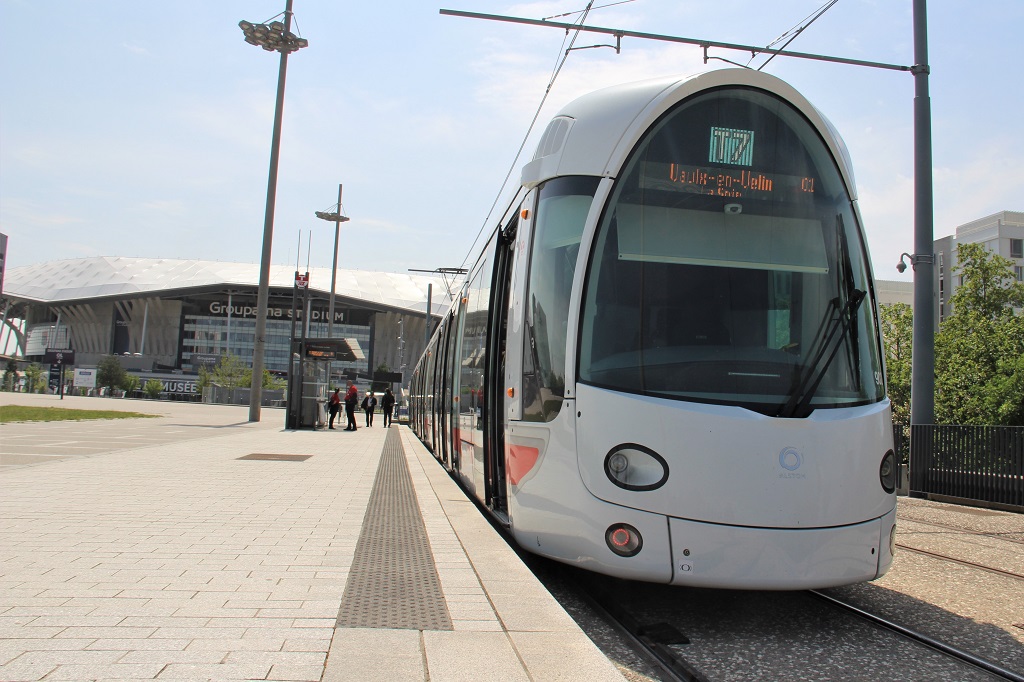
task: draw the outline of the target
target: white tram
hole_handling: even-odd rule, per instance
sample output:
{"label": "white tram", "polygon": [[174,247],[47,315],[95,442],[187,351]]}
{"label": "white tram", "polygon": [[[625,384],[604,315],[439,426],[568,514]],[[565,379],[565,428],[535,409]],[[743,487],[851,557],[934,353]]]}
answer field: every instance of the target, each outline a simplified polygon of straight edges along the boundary
{"label": "white tram", "polygon": [[587,569],[630,579],[694,586],[759,589],[817,588],[871,580],[886,572],[894,555],[896,470],[876,298],[848,154],[833,126],[801,94],[775,77],[751,70],[727,68],[688,78],[628,84],[591,93],[569,104],[550,122],[533,159],[522,168],[521,187],[469,273],[458,300],[436,330],[412,377],[411,420],[416,433],[457,480],[502,521],[524,549]]}

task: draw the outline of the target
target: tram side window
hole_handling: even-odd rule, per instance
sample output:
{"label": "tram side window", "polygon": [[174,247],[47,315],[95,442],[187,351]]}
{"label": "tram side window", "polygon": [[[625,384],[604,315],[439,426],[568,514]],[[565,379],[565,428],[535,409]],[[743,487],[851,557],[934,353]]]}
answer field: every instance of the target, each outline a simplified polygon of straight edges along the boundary
{"label": "tram side window", "polygon": [[565,177],[551,180],[540,189],[531,252],[527,299],[527,325],[524,344],[523,419],[527,421],[551,421],[559,412],[564,394],[569,301],[583,229],[599,180],[595,177]]}
{"label": "tram side window", "polygon": [[468,289],[468,300],[464,307],[459,374],[459,427],[461,439],[482,445],[482,436],[473,432],[482,431],[486,341],[488,318],[489,290],[491,274],[490,257],[477,270]]}

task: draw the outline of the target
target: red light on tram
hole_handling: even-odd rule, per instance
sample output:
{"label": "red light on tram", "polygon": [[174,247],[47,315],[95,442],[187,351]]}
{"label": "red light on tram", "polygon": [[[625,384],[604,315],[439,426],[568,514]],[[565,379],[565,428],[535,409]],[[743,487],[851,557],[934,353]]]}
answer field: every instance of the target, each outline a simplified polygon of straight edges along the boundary
{"label": "red light on tram", "polygon": [[634,527],[628,524],[622,523],[611,525],[607,530],[605,536],[606,542],[610,550],[617,555],[624,557],[633,557],[641,551],[643,543],[642,538],[638,530]]}
{"label": "red light on tram", "polygon": [[631,542],[631,535],[625,528],[619,528],[611,533],[610,541],[615,545],[619,547],[625,547]]}
{"label": "red light on tram", "polygon": [[521,218],[524,220],[528,219],[529,215],[529,210],[527,209],[522,209],[521,214]]}

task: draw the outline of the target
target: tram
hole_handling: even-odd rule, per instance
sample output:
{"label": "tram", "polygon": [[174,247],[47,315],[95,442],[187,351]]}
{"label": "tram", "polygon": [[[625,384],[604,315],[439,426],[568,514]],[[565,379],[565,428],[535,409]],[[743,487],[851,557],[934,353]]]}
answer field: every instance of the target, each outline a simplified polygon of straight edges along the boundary
{"label": "tram", "polygon": [[435,331],[412,376],[410,414],[413,431],[455,479],[507,528],[523,549],[592,571],[629,579],[702,587],[787,590],[852,584],[877,578],[889,569],[895,548],[896,465],[875,291],[848,151],[831,123],[794,88],[773,76],[748,69],[723,69],[688,77],[621,85],[585,95],[569,104],[550,121],[533,158],[522,167],[520,187],[470,269],[459,295]]}

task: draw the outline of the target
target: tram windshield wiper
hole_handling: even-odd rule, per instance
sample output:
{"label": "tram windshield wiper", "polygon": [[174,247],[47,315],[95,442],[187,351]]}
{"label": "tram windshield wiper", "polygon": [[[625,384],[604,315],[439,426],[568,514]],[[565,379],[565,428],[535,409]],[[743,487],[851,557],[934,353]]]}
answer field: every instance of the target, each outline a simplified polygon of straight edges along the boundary
{"label": "tram windshield wiper", "polygon": [[[778,411],[777,416],[786,418],[805,417],[808,413],[807,409],[825,375],[853,325],[854,317],[860,305],[866,297],[866,292],[858,289],[852,289],[844,305],[839,306],[838,298],[833,299],[832,305],[836,308],[837,314],[829,323],[812,361],[807,365],[808,371],[796,385],[788,400]],[[821,362],[831,345],[831,350],[826,360]]]}

